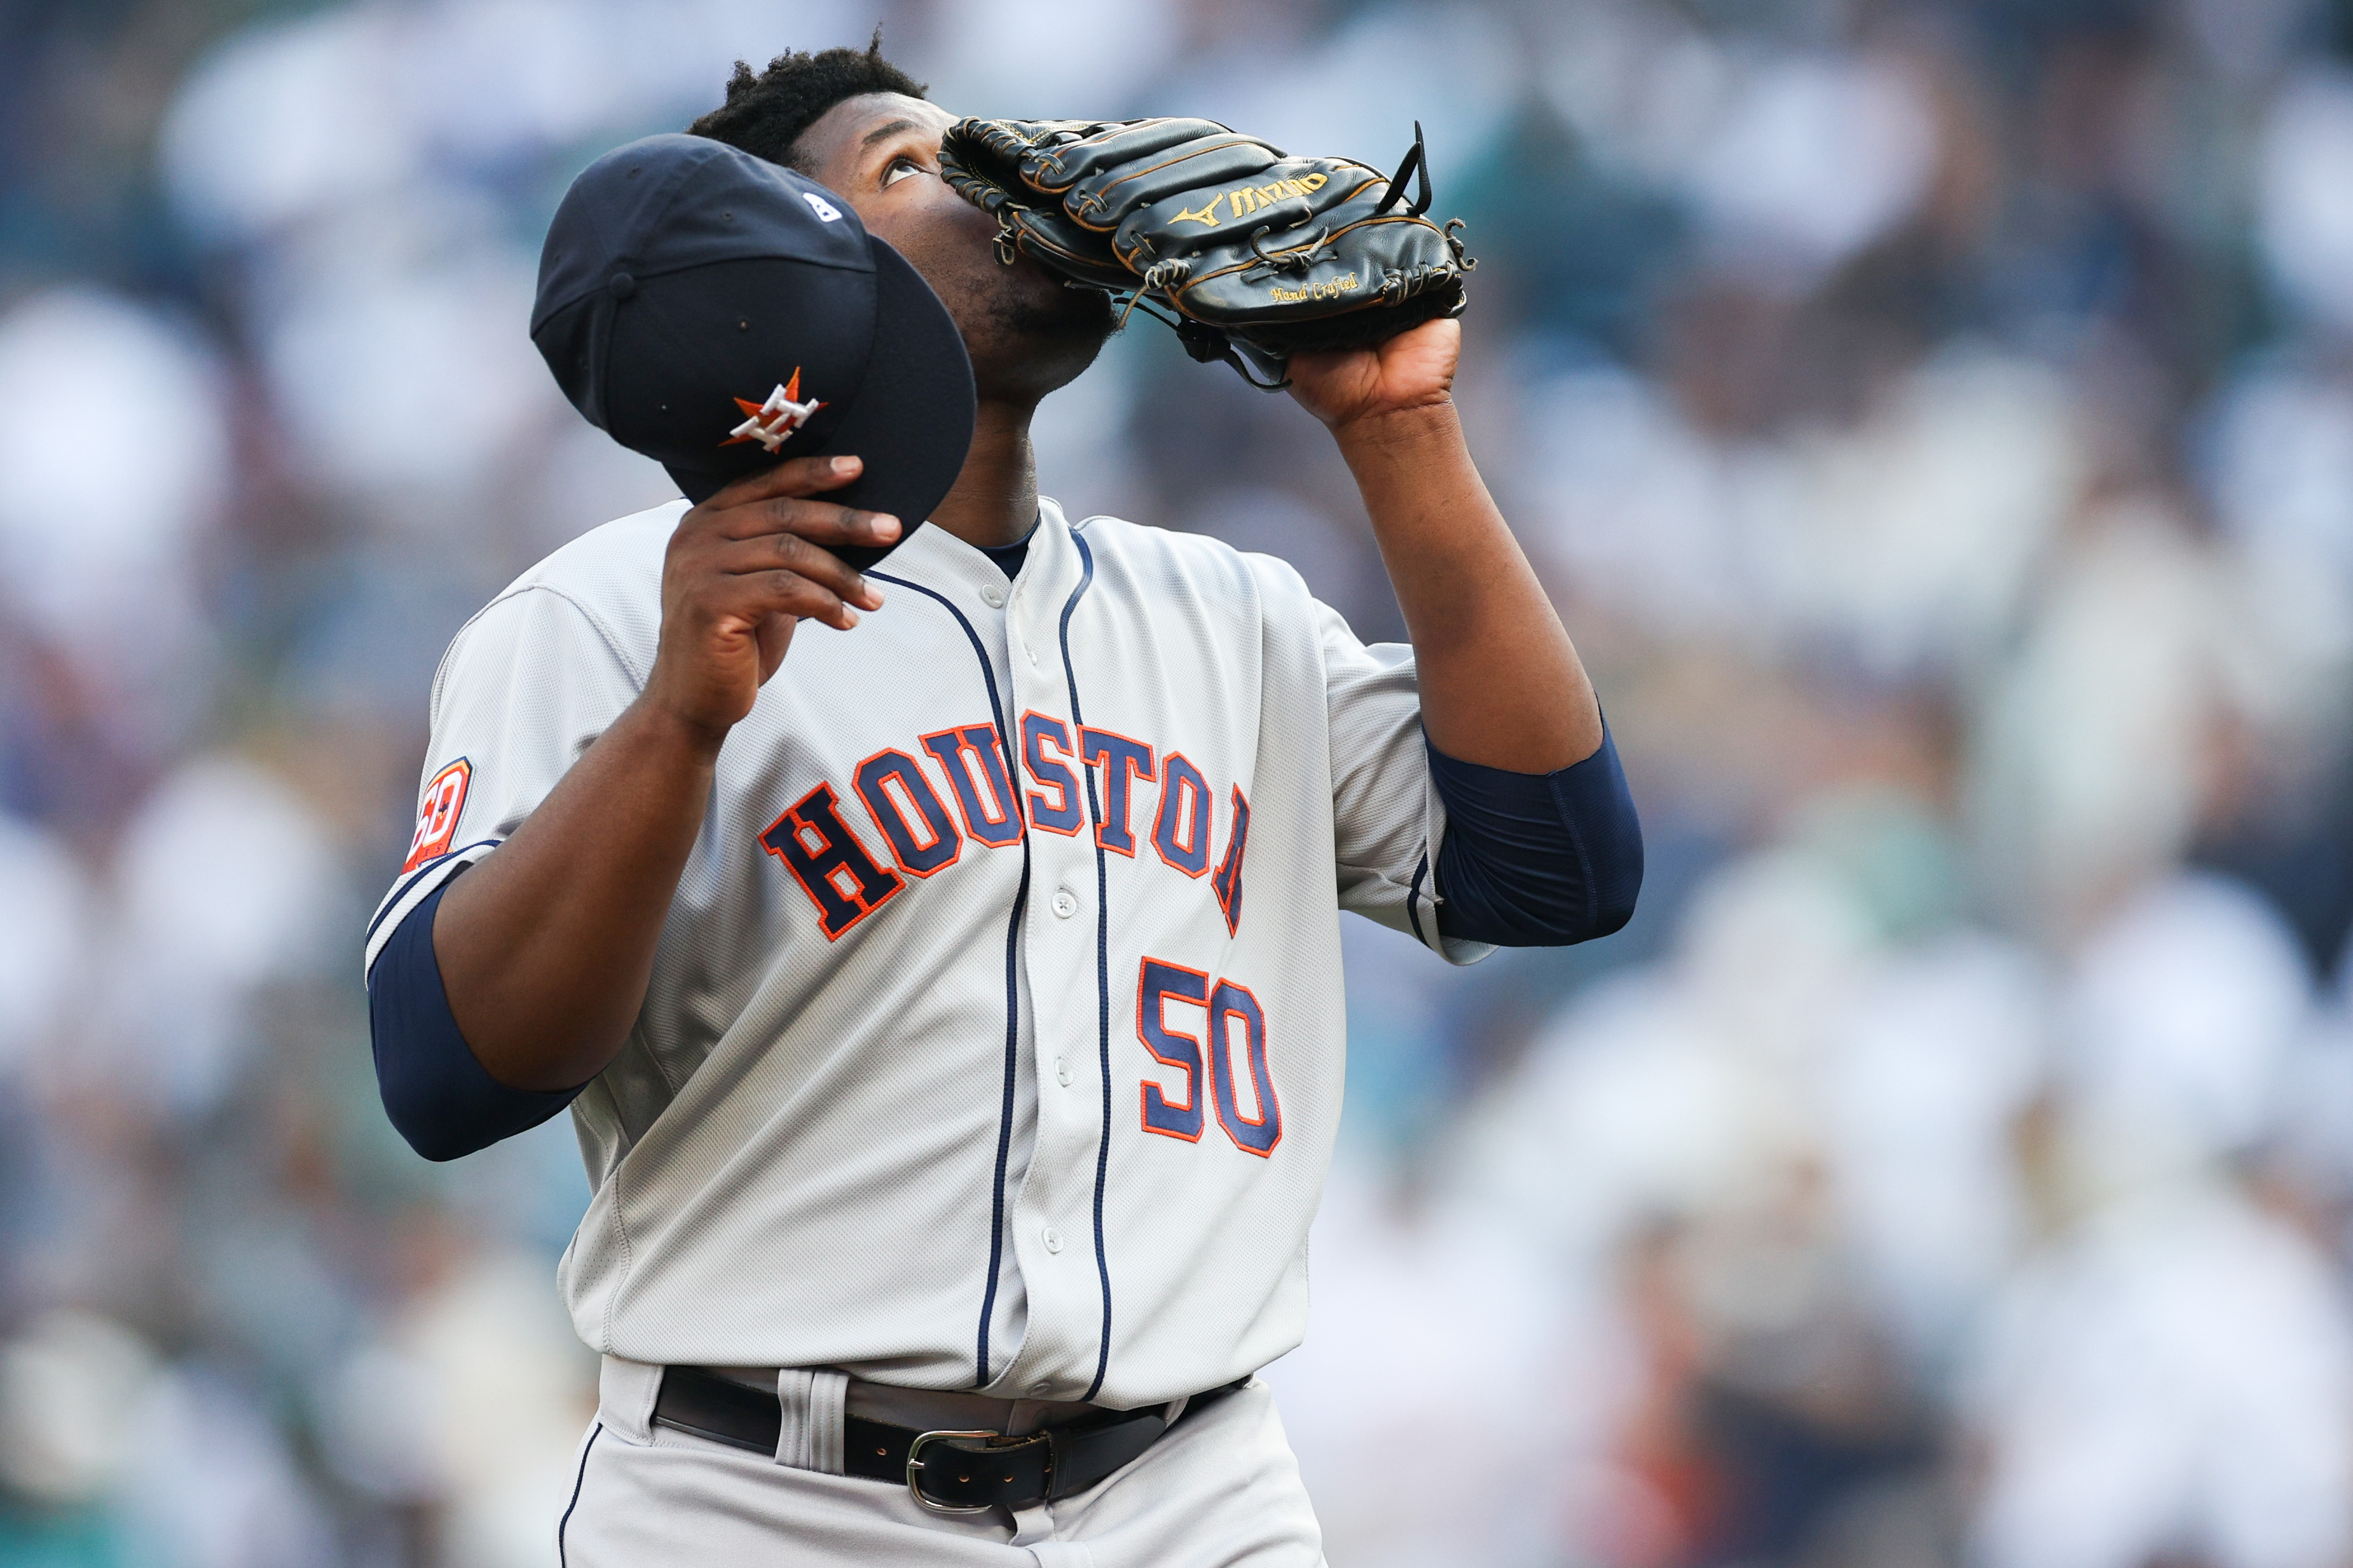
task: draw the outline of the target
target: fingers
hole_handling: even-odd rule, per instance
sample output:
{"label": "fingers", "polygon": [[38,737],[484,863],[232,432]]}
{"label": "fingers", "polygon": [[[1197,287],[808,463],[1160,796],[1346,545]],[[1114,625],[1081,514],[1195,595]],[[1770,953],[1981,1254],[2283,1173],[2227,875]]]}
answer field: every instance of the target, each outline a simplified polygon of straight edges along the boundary
{"label": "fingers", "polygon": [[902,532],[897,519],[807,498],[851,481],[863,470],[859,458],[822,457],[790,460],[729,486],[689,510],[664,547],[661,645],[653,679],[686,695],[683,707],[722,731],[750,710],[758,687],[778,669],[798,623],[809,619],[843,631],[857,626],[860,609],[880,608],[882,596],[825,545],[889,545]]}
{"label": "fingers", "polygon": [[754,576],[780,571],[794,574],[826,587],[837,599],[871,611],[881,607],[881,593],[838,557],[802,536],[789,532],[765,534],[714,546],[707,561],[712,569],[733,576]]}
{"label": "fingers", "polygon": [[795,459],[726,487],[694,510],[700,516],[696,531],[735,541],[778,533],[793,533],[826,545],[889,546],[903,531],[897,517],[806,498],[849,481],[862,472],[862,460],[853,456]]}
{"label": "fingers", "polygon": [[794,534],[824,545],[887,545],[895,542],[902,532],[899,520],[888,514],[860,510],[828,501],[780,497],[748,502],[730,510],[716,521],[716,532],[723,538],[740,540],[780,533]]}
{"label": "fingers", "polygon": [[666,603],[674,591],[695,609],[690,620],[711,616],[758,627],[763,667],[772,670],[797,619],[809,619],[843,631],[856,626],[860,610],[880,609],[883,596],[826,546],[890,546],[902,534],[898,518],[807,498],[849,482],[863,471],[856,457],[816,457],[787,461],[730,485],[693,509],[670,542],[666,570]]}
{"label": "fingers", "polygon": [[859,610],[826,584],[796,571],[777,569],[737,574],[712,580],[698,606],[712,622],[723,621],[756,628],[771,617],[784,616],[812,620],[845,631],[858,625]]}
{"label": "fingers", "polygon": [[721,510],[775,497],[809,495],[847,484],[862,472],[862,459],[853,456],[804,458],[788,460],[730,484],[701,504],[707,510]]}

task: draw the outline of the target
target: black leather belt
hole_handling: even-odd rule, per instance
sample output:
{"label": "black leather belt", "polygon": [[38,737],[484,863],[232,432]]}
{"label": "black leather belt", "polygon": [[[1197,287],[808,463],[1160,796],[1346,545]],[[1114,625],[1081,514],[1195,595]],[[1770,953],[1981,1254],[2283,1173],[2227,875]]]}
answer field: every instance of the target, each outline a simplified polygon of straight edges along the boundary
{"label": "black leather belt", "polygon": [[[1138,1457],[1171,1426],[1163,1405],[1136,1411],[1108,1413],[1019,1436],[974,1430],[922,1431],[847,1415],[844,1419],[844,1470],[849,1476],[906,1485],[917,1502],[936,1512],[977,1513],[1000,1506],[1017,1508],[1075,1494],[1101,1481]],[[774,1392],[743,1384],[698,1367],[667,1366],[652,1411],[652,1422],[741,1448],[774,1456],[781,1436],[782,1408]],[[1180,1416],[1246,1385],[1245,1378],[1190,1398]]]}

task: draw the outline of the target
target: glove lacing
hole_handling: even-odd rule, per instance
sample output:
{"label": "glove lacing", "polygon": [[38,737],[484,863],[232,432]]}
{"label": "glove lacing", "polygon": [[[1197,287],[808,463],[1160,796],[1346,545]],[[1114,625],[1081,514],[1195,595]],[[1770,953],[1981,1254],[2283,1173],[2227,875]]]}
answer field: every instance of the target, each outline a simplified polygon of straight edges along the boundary
{"label": "glove lacing", "polygon": [[1449,219],[1441,229],[1452,256],[1451,262],[1437,263],[1412,269],[1390,269],[1385,274],[1380,291],[1383,305],[1395,306],[1435,286],[1440,286],[1477,268],[1477,260],[1467,254],[1464,241],[1456,231],[1467,226],[1461,218]]}

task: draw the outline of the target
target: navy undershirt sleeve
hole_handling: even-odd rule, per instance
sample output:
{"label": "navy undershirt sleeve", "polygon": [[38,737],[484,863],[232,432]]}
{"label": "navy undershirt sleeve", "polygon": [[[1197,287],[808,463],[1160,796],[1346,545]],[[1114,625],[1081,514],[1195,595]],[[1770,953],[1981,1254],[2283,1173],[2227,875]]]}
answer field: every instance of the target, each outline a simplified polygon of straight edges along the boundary
{"label": "navy undershirt sleeve", "polygon": [[405,918],[384,947],[367,978],[372,1042],[380,1094],[392,1123],[418,1153],[434,1162],[456,1159],[540,1124],[565,1108],[580,1090],[547,1093],[512,1089],[497,1081],[481,1066],[464,1039],[451,1011],[432,943],[433,921],[441,898],[457,879],[453,875]]}
{"label": "navy undershirt sleeve", "polygon": [[1428,747],[1431,778],[1449,816],[1436,869],[1439,931],[1447,937],[1508,946],[1562,946],[1611,934],[1626,925],[1635,907],[1644,866],[1640,826],[1613,741],[1605,725],[1602,745],[1592,756],[1550,774],[1523,774],[1459,761]]}

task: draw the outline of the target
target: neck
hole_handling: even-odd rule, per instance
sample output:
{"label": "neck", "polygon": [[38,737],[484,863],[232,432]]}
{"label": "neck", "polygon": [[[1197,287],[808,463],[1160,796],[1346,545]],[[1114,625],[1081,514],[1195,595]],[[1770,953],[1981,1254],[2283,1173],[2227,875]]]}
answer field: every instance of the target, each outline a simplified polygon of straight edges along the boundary
{"label": "neck", "polygon": [[931,523],[979,548],[1014,543],[1029,532],[1038,514],[1038,490],[1029,427],[1036,402],[1008,402],[985,399],[977,405],[974,436],[966,460],[953,487],[931,514]]}

